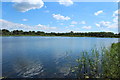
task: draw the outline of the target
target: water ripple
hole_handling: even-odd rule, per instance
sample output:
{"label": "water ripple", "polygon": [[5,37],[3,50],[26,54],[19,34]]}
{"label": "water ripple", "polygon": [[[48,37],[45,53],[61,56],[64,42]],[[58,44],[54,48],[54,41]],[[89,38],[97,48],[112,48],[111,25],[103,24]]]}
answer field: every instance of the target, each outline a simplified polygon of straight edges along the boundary
{"label": "water ripple", "polygon": [[23,68],[20,68],[20,66],[15,66],[15,70],[18,75],[16,76],[26,78],[29,78],[27,77],[32,78],[41,74],[42,74],[43,70],[44,72],[43,68],[43,65],[34,63],[35,64],[32,64],[28,65]]}

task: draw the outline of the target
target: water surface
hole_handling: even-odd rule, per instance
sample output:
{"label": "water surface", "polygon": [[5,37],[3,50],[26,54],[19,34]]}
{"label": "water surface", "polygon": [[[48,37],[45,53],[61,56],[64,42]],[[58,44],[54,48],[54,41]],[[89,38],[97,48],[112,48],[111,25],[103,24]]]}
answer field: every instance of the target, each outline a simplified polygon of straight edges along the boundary
{"label": "water surface", "polygon": [[29,37],[20,36],[22,37],[2,37],[2,44],[3,66],[3,76],[6,77],[12,78],[13,77],[25,78],[29,77],[34,78],[50,78],[61,77],[59,78],[69,77],[69,66],[71,66],[67,64],[72,64],[74,59],[81,55],[81,52],[86,51],[90,51],[90,50],[95,48],[100,50],[102,46],[103,47],[109,48],[110,47],[112,43],[114,43],[118,42],[118,39],[116,38],[104,38],[86,37],[43,37],[37,36]]}

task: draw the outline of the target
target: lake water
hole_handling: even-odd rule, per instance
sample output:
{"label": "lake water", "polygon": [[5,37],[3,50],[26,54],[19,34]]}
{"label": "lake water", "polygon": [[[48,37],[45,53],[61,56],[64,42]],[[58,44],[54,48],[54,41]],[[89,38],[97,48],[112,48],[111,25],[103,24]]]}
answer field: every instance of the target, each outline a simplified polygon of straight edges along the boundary
{"label": "lake water", "polygon": [[34,78],[57,78],[55,77],[60,78],[69,77],[69,69],[70,65],[68,64],[73,64],[75,59],[81,55],[81,52],[86,51],[90,51],[90,50],[95,48],[100,50],[102,46],[103,47],[109,48],[110,47],[112,43],[114,43],[118,42],[118,38],[103,38],[85,37],[36,37],[38,36],[32,37],[26,37],[22,36],[24,37],[2,37],[2,62],[3,72],[2,72],[4,77],[13,78],[13,77],[15,78],[19,77],[20,78],[25,78],[29,77]]}

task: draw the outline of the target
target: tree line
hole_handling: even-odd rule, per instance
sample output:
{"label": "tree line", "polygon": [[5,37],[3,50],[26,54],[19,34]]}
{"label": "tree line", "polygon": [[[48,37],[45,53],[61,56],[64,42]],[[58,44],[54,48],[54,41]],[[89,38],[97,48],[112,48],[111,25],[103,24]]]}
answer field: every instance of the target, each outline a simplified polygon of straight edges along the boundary
{"label": "tree line", "polygon": [[83,32],[85,33],[81,32],[73,32],[73,31],[66,33],[57,33],[53,32],[49,33],[46,33],[42,31],[30,31],[16,30],[10,31],[6,29],[2,29],[1,31],[0,29],[0,35],[5,36],[64,36],[77,37],[120,37],[120,33],[116,34],[115,34],[112,32]]}

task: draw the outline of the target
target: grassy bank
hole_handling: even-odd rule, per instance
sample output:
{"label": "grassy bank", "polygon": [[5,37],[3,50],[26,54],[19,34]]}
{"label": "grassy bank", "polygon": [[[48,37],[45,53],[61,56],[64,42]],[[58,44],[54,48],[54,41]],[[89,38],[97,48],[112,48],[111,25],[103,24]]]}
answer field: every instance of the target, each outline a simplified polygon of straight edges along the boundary
{"label": "grassy bank", "polygon": [[113,43],[109,49],[105,49],[105,48],[101,50],[103,51],[99,52],[96,50],[92,50],[90,53],[90,54],[87,52],[83,52],[81,57],[76,60],[77,65],[71,68],[71,72],[78,78],[120,78],[120,48],[119,50],[120,46],[120,43]]}

